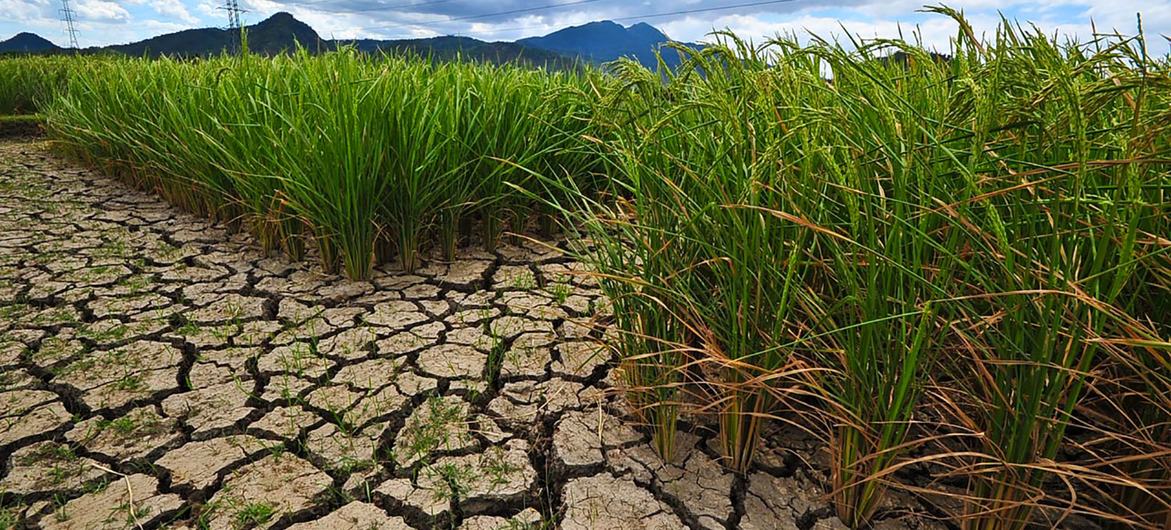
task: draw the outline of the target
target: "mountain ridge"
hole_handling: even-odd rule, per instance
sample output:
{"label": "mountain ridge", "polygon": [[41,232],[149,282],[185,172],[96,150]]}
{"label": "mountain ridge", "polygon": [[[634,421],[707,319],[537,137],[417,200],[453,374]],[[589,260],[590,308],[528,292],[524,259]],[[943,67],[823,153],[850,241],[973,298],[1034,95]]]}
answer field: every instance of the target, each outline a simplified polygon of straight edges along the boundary
{"label": "mountain ridge", "polygon": [[0,53],[40,53],[61,50],[60,47],[48,40],[34,33],[26,32],[21,32],[8,39],[0,42]]}
{"label": "mountain ridge", "polygon": [[350,40],[342,39],[327,41],[332,47],[351,46],[364,53],[406,53],[442,61],[466,59],[495,63],[519,62],[532,65],[557,67],[567,69],[575,67],[573,59],[547,50],[525,47],[512,42],[488,42],[468,37],[450,36],[441,36],[428,38],[391,40],[359,39]]}
{"label": "mountain ridge", "polygon": [[[235,31],[217,28],[196,28],[161,35],[133,43],[109,46],[96,49],[113,51],[133,56],[148,56],[171,55],[185,57],[213,55],[238,49],[239,40]],[[287,13],[280,12],[254,25],[246,26],[249,51],[269,55],[290,51],[299,45],[311,50],[320,49],[322,41],[314,29]]]}
{"label": "mountain ridge", "polygon": [[[485,41],[469,37],[445,36],[416,39],[347,39],[325,40],[311,27],[287,12],[279,12],[256,24],[246,27],[250,52],[268,55],[288,52],[300,46],[312,52],[332,50],[344,46],[352,46],[363,52],[413,53],[439,60],[467,59],[499,63],[518,61],[531,64],[570,68],[583,62],[599,64],[623,57],[631,57],[648,66],[656,65],[655,51],[671,40],[654,26],[642,22],[626,27],[608,20],[564,28],[540,37],[532,37],[513,41]],[[156,36],[136,42],[79,50],[84,54],[116,53],[134,56],[204,57],[237,50],[240,41],[234,31],[217,28],[194,28]],[[67,51],[34,34],[21,33],[7,41],[0,42],[0,53],[61,53]],[[672,54],[664,54],[668,64],[677,64]],[[17,43],[6,49],[2,45],[13,41]],[[31,43],[19,47],[20,42]]]}
{"label": "mountain ridge", "polygon": [[608,19],[565,28],[540,37],[531,37],[518,40],[518,44],[579,56],[587,60],[600,63],[612,61],[624,56],[632,56],[644,64],[653,63],[655,50],[670,39],[657,29],[645,24],[625,27]]}

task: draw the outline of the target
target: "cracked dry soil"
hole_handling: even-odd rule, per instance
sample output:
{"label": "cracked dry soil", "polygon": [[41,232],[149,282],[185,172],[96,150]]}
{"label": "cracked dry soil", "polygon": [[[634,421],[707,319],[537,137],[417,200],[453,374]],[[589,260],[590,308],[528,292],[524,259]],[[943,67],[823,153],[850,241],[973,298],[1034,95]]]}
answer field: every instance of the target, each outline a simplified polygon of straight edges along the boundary
{"label": "cracked dry soil", "polygon": [[[720,467],[712,433],[697,428],[680,434],[680,456],[666,465],[652,451],[647,433],[632,426],[614,389],[613,362],[601,350],[591,317],[606,310],[595,284],[559,253],[537,245],[503,246],[495,253],[469,250],[456,263],[429,262],[413,276],[383,269],[368,283],[321,275],[312,263],[293,263],[261,253],[249,238],[178,211],[160,199],[51,156],[44,141],[0,139],[0,528],[109,529],[119,528],[471,529],[520,528],[609,529],[843,529],[824,498],[826,476],[813,443],[799,435],[773,436],[755,471],[741,478]],[[885,519],[883,529],[940,528],[913,499],[902,499],[905,516]],[[501,359],[498,378],[486,383],[494,359]]]}

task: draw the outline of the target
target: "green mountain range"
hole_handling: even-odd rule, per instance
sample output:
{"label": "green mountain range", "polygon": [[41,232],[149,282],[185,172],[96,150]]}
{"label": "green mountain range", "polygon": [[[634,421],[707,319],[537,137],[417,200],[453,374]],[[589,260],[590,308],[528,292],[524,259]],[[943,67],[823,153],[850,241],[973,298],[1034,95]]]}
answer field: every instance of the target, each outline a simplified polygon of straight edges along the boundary
{"label": "green mountain range", "polygon": [[[281,12],[246,28],[249,51],[270,55],[291,51],[299,46],[314,52],[332,50],[342,46],[353,46],[364,52],[414,53],[440,60],[463,59],[498,63],[516,62],[565,68],[584,62],[597,64],[623,57],[631,57],[649,66],[655,65],[654,51],[670,40],[664,33],[645,23],[625,27],[610,21],[595,22],[563,29],[545,36],[522,39],[515,42],[488,42],[468,37],[448,36],[419,39],[393,40],[323,40],[313,28],[288,13]],[[166,56],[187,58],[214,55],[238,50],[240,41],[238,32],[219,28],[198,28],[161,35],[133,43],[82,49],[83,54],[117,53],[133,56]],[[34,34],[21,33],[6,41],[0,41],[0,53],[31,53],[48,54],[70,52]],[[669,64],[677,62],[677,54],[665,53]]]}

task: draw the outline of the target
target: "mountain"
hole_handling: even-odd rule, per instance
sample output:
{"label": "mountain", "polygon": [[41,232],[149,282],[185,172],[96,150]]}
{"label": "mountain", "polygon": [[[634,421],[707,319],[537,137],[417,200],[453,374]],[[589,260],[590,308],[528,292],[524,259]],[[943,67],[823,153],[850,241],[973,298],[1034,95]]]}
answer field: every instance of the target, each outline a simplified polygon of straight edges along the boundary
{"label": "mountain", "polygon": [[[563,68],[573,63],[559,54],[539,49],[529,49],[515,43],[499,42],[491,43],[464,37],[438,37],[426,39],[396,40],[323,40],[311,27],[285,12],[280,12],[255,25],[246,27],[249,50],[255,53],[272,55],[293,50],[297,44],[313,52],[331,50],[344,45],[351,45],[364,52],[411,53],[443,61],[458,58],[499,63],[519,61],[537,65],[552,65]],[[134,56],[170,56],[191,57],[215,55],[238,48],[239,36],[235,31],[213,28],[203,28],[180,31],[129,44],[112,46],[99,50],[87,50],[93,52],[108,50]]]}
{"label": "mountain", "polygon": [[369,39],[329,41],[333,47],[344,46],[353,46],[360,51],[368,53],[406,53],[430,58],[437,61],[449,61],[459,59],[500,64],[504,63],[517,62],[538,66],[549,66],[564,69],[572,68],[576,61],[558,53],[536,48],[531,48],[510,42],[487,42],[472,38],[453,36],[443,36],[430,38],[397,40],[373,40]]}
{"label": "mountain", "polygon": [[[257,24],[246,27],[249,50],[255,53],[271,55],[294,50],[298,45],[312,52],[332,50],[342,46],[353,46],[364,52],[410,53],[442,61],[459,59],[498,63],[514,62],[563,69],[572,69],[585,62],[598,64],[629,56],[652,68],[656,65],[655,51],[671,40],[660,31],[644,22],[625,27],[611,21],[596,22],[560,30],[545,36],[524,39],[514,42],[487,42],[472,38],[453,36],[400,40],[322,40],[314,29],[285,12],[280,12]],[[215,28],[202,28],[175,32],[132,43],[82,50],[86,54],[115,53],[136,56],[204,57],[237,50],[239,46],[239,35],[237,31]],[[60,53],[62,49],[35,35],[22,33],[0,44],[0,52],[13,51],[28,53]],[[663,53],[668,66],[679,64],[679,55],[672,50]]]}
{"label": "mountain", "polygon": [[22,32],[7,40],[0,41],[0,53],[38,53],[55,52],[61,50],[57,45],[33,33]]}
{"label": "mountain", "polygon": [[288,13],[284,12],[279,12],[268,19],[256,25],[248,27],[248,43],[249,49],[269,54],[277,53],[295,49],[297,44],[310,50],[317,50],[323,45],[323,41],[312,27],[298,20]]}
{"label": "mountain", "polygon": [[[134,56],[147,56],[156,57],[161,55],[190,57],[214,55],[237,49],[239,45],[239,35],[237,31],[214,28],[203,28],[180,31],[129,44],[110,46],[104,49]],[[271,55],[292,50],[299,45],[315,52],[327,45],[312,28],[287,13],[280,12],[255,25],[246,27],[249,51],[261,54]]]}
{"label": "mountain", "polygon": [[[563,29],[545,36],[522,39],[515,42],[487,42],[472,38],[451,36],[403,40],[374,40],[332,41],[337,44],[350,44],[362,51],[406,52],[432,57],[438,60],[451,60],[457,58],[494,62],[520,61],[530,64],[570,68],[582,62],[602,63],[629,56],[652,68],[658,63],[654,52],[670,41],[666,35],[649,24],[640,23],[625,27],[611,21],[602,21]],[[666,50],[663,55],[669,66],[675,66],[681,61],[676,51]]]}
{"label": "mountain", "polygon": [[[646,23],[639,23],[626,27],[611,21],[600,21],[566,28],[541,37],[533,37],[517,40],[518,44],[557,52],[597,63],[612,61],[622,57],[632,58],[649,67],[654,67],[657,63],[655,52],[671,41],[664,33]],[[664,60],[671,66],[677,65],[680,59],[677,52],[670,50],[663,50]]]}

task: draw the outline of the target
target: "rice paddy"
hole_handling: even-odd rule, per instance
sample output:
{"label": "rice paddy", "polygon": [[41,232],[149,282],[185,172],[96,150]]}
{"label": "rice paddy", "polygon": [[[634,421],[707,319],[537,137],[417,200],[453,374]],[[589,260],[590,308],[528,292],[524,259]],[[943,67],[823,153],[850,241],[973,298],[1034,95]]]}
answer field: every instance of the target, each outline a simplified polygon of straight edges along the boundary
{"label": "rice paddy", "polygon": [[0,115],[23,115],[36,113],[57,94],[65,80],[66,72],[79,61],[66,57],[43,57],[34,59],[11,59],[3,61],[3,77],[0,77]]}
{"label": "rice paddy", "polygon": [[247,55],[192,63],[140,60],[85,64],[69,79],[65,92],[46,113],[46,126],[80,156],[116,167],[142,187],[156,190],[170,201],[192,211],[241,225],[271,249],[280,249],[294,259],[301,258],[308,239],[325,270],[342,269],[352,279],[366,278],[376,263],[397,261],[407,271],[414,270],[421,245],[440,238],[450,255],[458,241],[474,238],[490,249],[500,238],[504,226],[525,226],[537,206],[522,193],[532,171],[573,177],[588,175],[593,159],[574,152],[577,140],[588,126],[588,101],[575,97],[589,81],[584,75],[454,63],[436,65],[416,59],[376,59],[350,51],[314,58],[304,53],[272,59]]}
{"label": "rice paddy", "polygon": [[780,37],[758,45],[722,33],[704,50],[680,49],[689,58],[676,71],[652,71],[626,60],[599,71],[560,72],[341,53],[265,58],[247,55],[192,61],[5,58],[0,64],[0,80],[0,110],[39,111],[59,149],[189,211],[254,235],[264,248],[363,281],[384,265],[413,273],[428,255],[454,259],[469,245],[492,250],[505,239],[548,238],[556,225],[609,302],[613,314],[602,318],[634,424],[650,431],[657,456],[669,464],[679,457],[680,437],[699,429],[713,431],[723,467],[744,476],[761,465],[757,455],[782,426],[819,438],[829,450],[827,494],[838,520],[859,529],[887,516],[895,492],[919,495],[948,526],[976,530],[1058,527],[1072,517],[1116,528],[1167,528],[1171,516],[1171,62],[1148,54],[1143,37],[1105,36],[1088,43],[1061,43],[1037,30],[1005,22],[988,39],[979,39],[958,13],[938,7],[960,27],[945,57],[906,41],[809,42]]}

